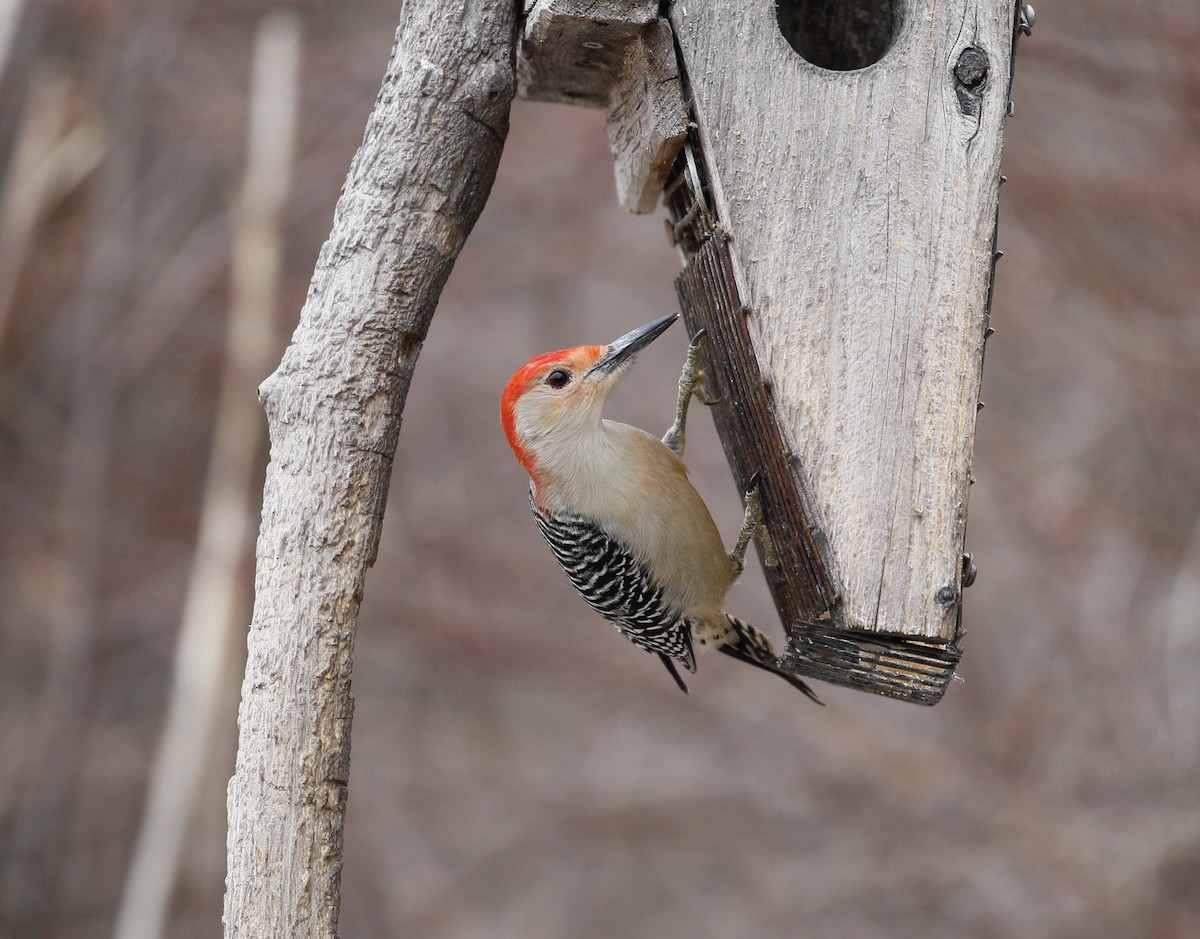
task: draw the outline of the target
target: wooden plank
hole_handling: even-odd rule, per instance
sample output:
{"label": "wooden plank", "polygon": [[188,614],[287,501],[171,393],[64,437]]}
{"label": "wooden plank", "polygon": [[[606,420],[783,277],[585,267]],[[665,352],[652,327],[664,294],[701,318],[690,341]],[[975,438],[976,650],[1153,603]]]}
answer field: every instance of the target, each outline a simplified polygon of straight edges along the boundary
{"label": "wooden plank", "polygon": [[856,630],[841,630],[828,627],[804,628],[789,630],[788,648],[781,658],[782,665],[802,675],[917,704],[934,705],[940,701],[954,675],[954,670],[961,657],[960,649],[951,644],[930,643],[910,637],[876,635]]}
{"label": "wooden plank", "polygon": [[688,131],[688,115],[682,92],[679,69],[670,27],[666,20],[657,19],[645,28],[631,50],[624,69],[612,90],[607,130],[613,156],[618,198],[633,213],[652,212],[658,207],[664,185]]}
{"label": "wooden plank", "polygon": [[607,108],[612,89],[624,68],[626,60],[645,27],[657,20],[659,3],[654,0],[538,0],[526,4],[526,20],[517,65],[519,95],[530,99]]}
{"label": "wooden plank", "polygon": [[1006,0],[958,0],[906,7],[891,47],[876,64],[850,72],[818,68],[800,57],[779,30],[774,0],[714,0],[670,7],[706,163],[713,216],[732,234],[734,277],[753,314],[746,322],[763,378],[770,386],[784,447],[798,454],[808,498],[829,546],[840,598],[831,627],[948,642],[956,638],[972,444],[980,378],[999,174],[1001,136],[1007,101],[1013,10]]}
{"label": "wooden plank", "polygon": [[745,493],[756,474],[766,510],[764,519],[786,576],[768,568],[768,577],[777,605],[791,621],[827,620],[838,597],[815,540],[818,536],[793,483],[789,455],[783,450],[768,387],[763,382],[751,350],[746,320],[749,310],[743,305],[734,282],[728,235],[719,230],[706,240],[675,281],[681,308],[690,335],[702,328],[707,329],[709,353],[704,362],[707,390],[719,399],[712,411],[740,492]]}
{"label": "wooden plank", "polygon": [[804,475],[798,455],[784,451],[769,390],[754,359],[745,318],[753,313],[738,296],[728,235],[717,226],[696,192],[703,192],[701,161],[687,146],[667,195],[673,237],[689,259],[675,283],[688,331],[707,328],[711,340],[705,366],[709,390],[720,397],[712,412],[731,467],[743,493],[756,472],[759,476],[767,527],[781,561],[777,569],[766,569],[768,583],[781,618],[788,627],[788,646],[780,663],[798,674],[928,706],[941,700],[962,654],[955,646],[837,628],[833,622],[838,612],[836,586],[824,559],[830,554],[812,510],[803,500],[806,487],[793,485],[793,477]]}

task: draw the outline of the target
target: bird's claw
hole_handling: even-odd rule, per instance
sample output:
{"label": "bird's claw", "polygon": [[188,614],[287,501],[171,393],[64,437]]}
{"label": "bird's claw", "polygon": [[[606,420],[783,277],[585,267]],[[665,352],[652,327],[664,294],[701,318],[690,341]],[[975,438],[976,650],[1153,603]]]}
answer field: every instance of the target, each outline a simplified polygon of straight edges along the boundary
{"label": "bird's claw", "polygon": [[[697,363],[707,345],[708,339],[707,329],[701,328],[691,337],[687,358],[684,369],[684,375],[689,377],[690,394],[703,404],[710,407],[722,401],[721,397],[711,395],[707,390],[707,374]],[[681,376],[681,391],[684,384]]]}
{"label": "bird's claw", "polygon": [[760,472],[756,471],[750,478],[745,494],[746,507],[743,522],[735,548],[729,555],[731,569],[735,577],[740,575],[744,567],[744,556],[751,539],[757,536],[764,565],[770,568],[774,568],[780,565],[778,554],[764,522],[764,510],[761,495],[761,487],[762,481]]}
{"label": "bird's claw", "polygon": [[693,396],[707,406],[712,406],[722,399],[710,395],[705,387],[707,380],[706,374],[698,363],[707,344],[707,331],[701,328],[692,336],[678,384],[679,390],[675,420],[663,439],[663,443],[677,455],[682,457],[685,440],[685,428],[688,405]]}
{"label": "bird's claw", "polygon": [[692,392],[692,396],[706,406],[711,407],[723,401],[724,397],[711,395],[704,386],[708,383],[706,374],[703,370],[699,370],[696,375],[697,379],[697,383]]}
{"label": "bird's claw", "polygon": [[755,530],[753,534],[757,535],[764,565],[770,568],[779,567],[780,561],[776,549],[765,522],[765,514],[761,494],[762,482],[761,472],[756,470],[751,478],[749,490],[746,495],[748,514],[753,506],[755,521]]}

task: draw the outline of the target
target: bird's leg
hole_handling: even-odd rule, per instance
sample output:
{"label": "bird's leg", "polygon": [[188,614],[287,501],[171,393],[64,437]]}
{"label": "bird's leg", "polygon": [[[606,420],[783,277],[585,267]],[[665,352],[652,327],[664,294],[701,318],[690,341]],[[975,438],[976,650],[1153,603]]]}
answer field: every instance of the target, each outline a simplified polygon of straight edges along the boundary
{"label": "bird's leg", "polygon": [[731,571],[735,580],[744,570],[744,557],[750,541],[757,535],[759,539],[763,562],[768,567],[778,567],[780,562],[772,540],[763,520],[763,510],[757,472],[752,478],[745,496],[746,508],[742,526],[734,549],[728,555]]}
{"label": "bird's leg", "polygon": [[693,396],[709,407],[720,400],[711,396],[702,387],[705,380],[705,374],[698,364],[707,340],[706,330],[701,329],[692,338],[678,384],[679,390],[675,420],[661,441],[678,456],[682,456],[685,442],[685,426],[688,407]]}

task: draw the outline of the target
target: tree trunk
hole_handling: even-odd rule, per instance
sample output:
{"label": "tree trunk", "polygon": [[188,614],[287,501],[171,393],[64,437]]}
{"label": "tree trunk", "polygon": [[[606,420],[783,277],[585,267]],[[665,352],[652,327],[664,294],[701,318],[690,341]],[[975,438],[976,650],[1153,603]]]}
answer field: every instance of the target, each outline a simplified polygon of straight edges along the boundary
{"label": "tree trunk", "polygon": [[236,770],[229,787],[228,874],[224,916],[226,937],[334,937],[336,932],[353,703],[350,688],[353,642],[366,569],[374,561],[403,405],[419,351],[445,280],[490,191],[507,129],[514,86],[514,0],[408,0],[378,99],[335,212],[333,230],[320,255],[298,327],[277,371],[260,388],[272,438],[258,551],[255,603],[239,719],[240,735]]}

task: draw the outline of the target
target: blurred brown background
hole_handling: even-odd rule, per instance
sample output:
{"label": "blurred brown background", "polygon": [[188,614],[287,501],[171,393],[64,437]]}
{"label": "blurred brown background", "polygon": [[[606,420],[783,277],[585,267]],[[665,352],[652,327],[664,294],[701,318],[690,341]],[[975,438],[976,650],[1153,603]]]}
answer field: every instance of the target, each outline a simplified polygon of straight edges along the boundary
{"label": "blurred brown background", "polygon": [[[611,338],[672,308],[677,259],[657,218],[633,218],[617,207],[600,112],[518,102],[495,191],[445,291],[409,395],[379,561],[369,579],[356,652],[354,739],[341,920],[345,937],[695,936],[1029,937],[1200,936],[1200,6],[1193,1],[1040,3],[1034,37],[1022,41],[1005,150],[999,264],[967,541],[981,572],[966,598],[963,680],[931,711],[825,686],[820,710],[785,685],[724,659],[706,659],[688,697],[576,598],[528,518],[525,481],[498,428],[497,395],[513,369],[536,351]],[[0,4],[15,30],[0,55],[0,609],[0,937],[111,936],[169,699],[174,655],[200,517],[223,358],[234,206],[244,168],[253,35],[268,5],[252,2],[47,0]],[[396,3],[300,3],[304,34],[295,166],[284,220],[285,256],[272,358],[283,350],[382,74],[398,15]],[[231,771],[238,676],[232,663],[187,835],[166,935],[218,935],[224,860],[224,785]],[[610,405],[610,415],[654,429],[668,424],[685,336],[677,328],[644,355]],[[688,445],[694,477],[731,538],[741,510],[710,422],[701,415]],[[760,573],[736,588],[730,609],[779,633]],[[239,623],[249,622],[250,565],[241,565]]]}

